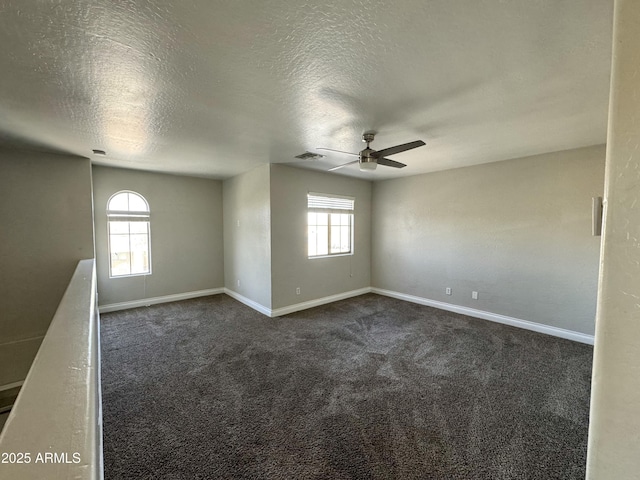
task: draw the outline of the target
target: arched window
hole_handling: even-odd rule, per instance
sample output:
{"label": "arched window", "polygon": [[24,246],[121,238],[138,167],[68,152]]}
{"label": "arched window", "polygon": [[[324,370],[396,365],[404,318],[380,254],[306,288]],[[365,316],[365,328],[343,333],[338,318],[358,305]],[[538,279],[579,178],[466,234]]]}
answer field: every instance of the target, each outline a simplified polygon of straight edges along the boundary
{"label": "arched window", "polygon": [[150,211],[147,201],[140,195],[131,191],[121,191],[114,194],[109,200],[107,204],[108,232],[110,277],[116,277],[151,274],[150,224]]}

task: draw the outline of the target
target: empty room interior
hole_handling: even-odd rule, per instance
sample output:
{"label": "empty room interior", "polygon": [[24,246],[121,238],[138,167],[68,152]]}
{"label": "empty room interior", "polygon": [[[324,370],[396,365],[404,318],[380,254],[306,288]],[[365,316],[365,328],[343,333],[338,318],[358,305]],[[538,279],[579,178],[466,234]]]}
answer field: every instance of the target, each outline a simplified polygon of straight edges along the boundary
{"label": "empty room interior", "polygon": [[637,74],[640,63],[640,3],[631,0],[322,2],[39,1],[0,1],[0,272],[0,479],[62,479],[231,478],[634,479],[640,468],[640,269],[640,101]]}

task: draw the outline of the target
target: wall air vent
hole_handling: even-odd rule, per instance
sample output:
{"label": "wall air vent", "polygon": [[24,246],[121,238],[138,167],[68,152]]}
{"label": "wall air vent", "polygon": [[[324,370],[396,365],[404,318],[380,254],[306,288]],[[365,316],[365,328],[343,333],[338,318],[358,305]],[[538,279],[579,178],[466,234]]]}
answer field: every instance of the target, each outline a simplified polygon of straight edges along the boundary
{"label": "wall air vent", "polygon": [[319,154],[307,151],[299,155],[295,156],[295,158],[305,160],[314,160],[319,159],[324,157],[324,155]]}

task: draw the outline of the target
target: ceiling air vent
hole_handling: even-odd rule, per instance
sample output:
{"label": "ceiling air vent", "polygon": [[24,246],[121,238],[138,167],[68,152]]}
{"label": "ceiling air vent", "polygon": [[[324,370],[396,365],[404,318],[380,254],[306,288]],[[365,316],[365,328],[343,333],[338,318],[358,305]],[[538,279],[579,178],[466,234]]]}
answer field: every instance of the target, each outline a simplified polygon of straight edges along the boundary
{"label": "ceiling air vent", "polygon": [[307,151],[299,155],[295,156],[295,158],[305,160],[314,160],[325,157],[324,156],[324,155],[319,154]]}

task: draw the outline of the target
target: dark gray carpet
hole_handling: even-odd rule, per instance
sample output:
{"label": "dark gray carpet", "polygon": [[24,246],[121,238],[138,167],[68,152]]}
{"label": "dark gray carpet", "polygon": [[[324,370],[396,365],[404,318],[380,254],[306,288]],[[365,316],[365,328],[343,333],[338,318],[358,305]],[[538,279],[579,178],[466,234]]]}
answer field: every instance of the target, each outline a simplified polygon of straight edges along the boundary
{"label": "dark gray carpet", "polygon": [[270,320],[225,295],[215,296],[101,315],[105,474],[107,479],[462,479],[584,479],[592,347],[381,296],[370,294]]}

